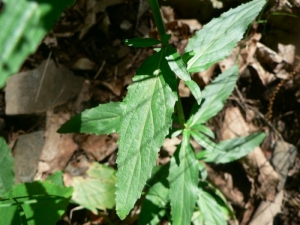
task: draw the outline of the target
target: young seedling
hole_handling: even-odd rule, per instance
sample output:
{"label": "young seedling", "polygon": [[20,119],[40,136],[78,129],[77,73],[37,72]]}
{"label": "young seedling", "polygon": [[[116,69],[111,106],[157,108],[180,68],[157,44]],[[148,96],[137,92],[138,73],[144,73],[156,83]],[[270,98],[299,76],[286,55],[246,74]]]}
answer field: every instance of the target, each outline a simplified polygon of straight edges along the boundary
{"label": "young seedling", "polygon": [[[158,5],[157,0],[149,0],[160,38],[160,40],[149,38],[137,38],[124,41],[131,47],[149,47],[160,44],[161,46],[153,55],[146,59],[138,69],[131,85],[129,85],[127,95],[122,102],[114,102],[102,104],[95,108],[87,110],[75,116],[57,131],[61,133],[74,132],[98,134],[108,134],[116,132],[120,135],[118,143],[119,147],[117,161],[118,167],[116,189],[116,209],[121,220],[126,217],[140,196],[147,181],[152,175],[152,179],[148,183],[150,188],[141,213],[139,224],[157,224],[159,220],[166,212],[165,208],[170,201],[172,224],[178,225],[194,223],[199,224],[226,224],[226,220],[233,215],[224,197],[207,182],[204,162],[225,163],[241,158],[247,154],[264,139],[265,133],[258,133],[247,136],[224,141],[216,144],[209,139],[215,137],[212,131],[204,124],[222,109],[226,100],[233,90],[238,77],[238,65],[233,66],[221,74],[202,91],[191,78],[190,73],[204,71],[217,62],[225,58],[242,38],[245,31],[258,14],[265,4],[265,0],[256,0],[242,5],[223,14],[206,25],[190,39],[183,55],[179,55],[174,47],[168,43],[171,36],[166,33]],[[182,140],[169,164],[163,167],[155,167],[158,152],[170,130],[173,136],[181,134]],[[196,105],[189,118],[185,119],[181,102],[178,93],[178,82],[181,78],[190,89],[196,100]],[[190,141],[191,137],[206,149],[196,155]],[[175,114],[178,118],[180,130],[172,130],[172,119]],[[154,213],[148,212],[148,217],[144,211],[145,207]],[[195,212],[195,203],[198,207]]]}

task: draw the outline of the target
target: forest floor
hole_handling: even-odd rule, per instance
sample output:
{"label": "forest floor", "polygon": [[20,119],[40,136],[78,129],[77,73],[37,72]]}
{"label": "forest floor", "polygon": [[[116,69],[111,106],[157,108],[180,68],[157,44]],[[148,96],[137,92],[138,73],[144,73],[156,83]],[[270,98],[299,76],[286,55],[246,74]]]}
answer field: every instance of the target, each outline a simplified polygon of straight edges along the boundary
{"label": "forest floor", "polygon": [[[45,38],[36,52],[28,57],[19,72],[25,74],[34,71],[42,76],[45,71],[53,71],[45,74],[43,84],[31,80],[29,84],[40,88],[39,95],[31,96],[25,84],[18,86],[18,80],[8,82],[6,89],[0,93],[0,133],[8,140],[16,162],[15,170],[17,182],[26,182],[38,179],[44,179],[57,170],[64,170],[66,184],[71,184],[73,176],[83,176],[91,163],[95,161],[117,168],[116,163],[118,134],[102,135],[69,134],[62,137],[55,131],[71,116],[102,103],[121,101],[125,96],[136,70],[147,57],[153,53],[152,49],[130,48],[124,44],[123,39],[138,37],[158,37],[154,21],[146,0],[77,0],[75,5],[65,10],[51,31]],[[226,103],[226,107],[214,118],[207,123],[216,135],[215,141],[223,140],[234,134],[228,134],[229,130],[234,130],[236,135],[243,135],[256,131],[263,131],[267,133],[267,137],[261,146],[245,159],[224,165],[210,165],[208,180],[221,190],[234,209],[237,219],[234,224],[262,224],[263,221],[289,225],[300,224],[300,157],[298,149],[300,145],[300,2],[294,1],[270,1],[257,20],[248,31],[244,38],[227,58],[211,67],[205,72],[192,74],[193,78],[202,89],[223,70],[231,66],[237,58],[240,64],[240,76],[234,92]],[[242,1],[186,1],[161,1],[164,5],[161,10],[167,31],[172,34],[171,42],[182,54],[189,39],[209,21],[231,8],[239,5]],[[77,225],[82,224],[137,224],[139,210],[138,206],[125,221],[121,222],[116,215],[115,210],[108,210],[97,215],[85,209],[74,211],[70,218],[70,211],[77,206],[71,204],[59,224]],[[164,143],[157,164],[164,164],[168,162],[178,141],[169,139]],[[195,101],[190,92],[184,85],[180,85],[179,90],[183,102],[185,113],[189,113]],[[70,73],[70,79],[59,79],[61,73]],[[13,94],[17,90],[24,93],[24,98],[18,98]],[[253,161],[249,169],[244,166],[245,160]],[[168,224],[163,219],[160,224]],[[32,147],[27,143],[36,143]]]}

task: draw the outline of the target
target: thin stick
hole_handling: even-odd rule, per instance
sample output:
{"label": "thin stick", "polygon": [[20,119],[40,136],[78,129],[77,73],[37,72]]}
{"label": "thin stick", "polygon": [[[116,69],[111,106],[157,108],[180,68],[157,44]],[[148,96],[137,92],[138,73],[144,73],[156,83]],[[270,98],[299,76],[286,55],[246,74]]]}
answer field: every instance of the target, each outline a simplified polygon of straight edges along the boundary
{"label": "thin stick", "polygon": [[51,51],[48,56],[46,64],[43,72],[42,77],[40,81],[40,82],[37,93],[35,99],[35,101],[36,103],[40,94],[41,88],[44,81],[45,76],[49,63],[52,53],[52,51]]}
{"label": "thin stick", "polygon": [[105,59],[102,63],[102,64],[99,69],[97,73],[94,77],[94,79],[96,79],[102,71],[106,63]]}

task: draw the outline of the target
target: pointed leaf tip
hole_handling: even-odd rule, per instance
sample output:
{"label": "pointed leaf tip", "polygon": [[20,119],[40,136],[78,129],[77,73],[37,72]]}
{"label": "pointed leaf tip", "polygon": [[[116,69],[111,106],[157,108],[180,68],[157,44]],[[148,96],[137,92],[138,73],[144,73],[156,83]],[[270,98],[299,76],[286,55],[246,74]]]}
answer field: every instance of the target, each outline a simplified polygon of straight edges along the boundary
{"label": "pointed leaf tip", "polygon": [[241,5],[222,14],[219,18],[215,18],[207,24],[200,30],[196,33],[194,37],[190,39],[187,46],[185,50],[186,54],[191,51],[195,51],[195,55],[190,59],[189,59],[187,68],[189,72],[201,72],[206,70],[212,65],[217,62],[225,58],[232,50],[236,46],[237,42],[241,40],[245,31],[261,10],[264,5],[265,5],[266,1],[262,0],[255,0]]}

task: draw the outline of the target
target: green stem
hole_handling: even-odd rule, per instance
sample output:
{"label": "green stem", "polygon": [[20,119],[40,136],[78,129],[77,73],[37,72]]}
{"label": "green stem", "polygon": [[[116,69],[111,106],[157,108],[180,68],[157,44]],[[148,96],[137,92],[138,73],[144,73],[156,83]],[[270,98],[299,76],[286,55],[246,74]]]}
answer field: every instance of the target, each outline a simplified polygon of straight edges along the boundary
{"label": "green stem", "polygon": [[183,129],[185,128],[185,120],[182,104],[181,99],[179,95],[179,89],[178,92],[178,101],[176,103],[176,108],[178,116],[180,128]]}
{"label": "green stem", "polygon": [[149,0],[149,3],[153,14],[154,20],[155,20],[159,35],[163,44],[168,44],[169,37],[166,33],[164,25],[160,11],[160,9],[157,0]]}
{"label": "green stem", "polygon": [[[169,36],[166,32],[160,11],[159,5],[157,0],[149,0],[149,2],[153,15],[158,31],[160,38],[163,44],[167,45],[170,37]],[[179,91],[177,91],[178,95],[178,100],[176,104],[176,110],[177,110],[180,127],[180,128],[184,129],[185,125],[185,121],[182,104],[179,94]]]}

